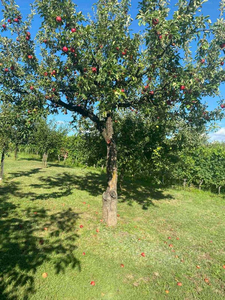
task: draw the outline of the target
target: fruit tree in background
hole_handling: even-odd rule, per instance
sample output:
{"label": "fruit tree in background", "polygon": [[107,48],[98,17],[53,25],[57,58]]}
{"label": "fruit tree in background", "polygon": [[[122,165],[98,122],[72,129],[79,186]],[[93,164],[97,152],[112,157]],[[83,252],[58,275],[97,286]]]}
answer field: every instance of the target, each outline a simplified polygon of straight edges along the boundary
{"label": "fruit tree in background", "polygon": [[[221,108],[225,107],[221,100],[217,109],[209,112],[206,105],[201,101],[203,97],[219,95],[219,85],[225,81],[224,62],[225,43],[224,0],[220,6],[220,16],[213,25],[209,18],[197,12],[205,1],[195,0],[179,0],[172,17],[168,17],[170,4],[165,0],[144,0],[139,3],[139,12],[137,16],[140,24],[144,26],[142,33],[134,34],[130,29],[132,20],[129,14],[130,1],[98,0],[93,18],[85,18],[82,13],[77,11],[73,0],[35,0],[34,7],[42,20],[35,41],[29,31],[33,11],[27,20],[23,19],[14,1],[1,0],[5,8],[2,29],[5,37],[0,39],[0,57],[2,64],[0,76],[0,83],[5,96],[10,93],[14,96],[23,93],[28,93],[29,105],[38,105],[40,109],[44,108],[52,113],[71,111],[74,122],[81,117],[90,119],[104,138],[107,148],[107,188],[103,196],[103,216],[106,223],[111,226],[117,224],[117,152],[114,134],[115,121],[114,112],[126,110],[140,111],[153,120],[183,120],[193,127],[200,128],[208,122],[221,118]],[[15,69],[11,70],[12,65]]]}

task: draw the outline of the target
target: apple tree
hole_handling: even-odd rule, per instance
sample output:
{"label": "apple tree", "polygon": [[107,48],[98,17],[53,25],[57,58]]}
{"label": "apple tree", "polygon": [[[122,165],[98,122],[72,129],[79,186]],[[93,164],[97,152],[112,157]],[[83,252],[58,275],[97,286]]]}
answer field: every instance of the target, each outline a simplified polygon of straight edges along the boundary
{"label": "apple tree", "polygon": [[[1,165],[0,180],[3,179],[4,171],[4,161],[6,153],[10,150],[10,145],[13,144],[18,148],[18,146],[27,142],[33,129],[35,122],[31,123],[31,119],[37,119],[36,111],[31,112],[26,110],[26,108],[21,105],[17,105],[12,103],[7,103],[3,102],[0,106],[0,145],[1,161]],[[31,117],[32,113],[35,115]]]}
{"label": "apple tree", "polygon": [[[131,29],[132,18],[129,14],[130,0],[98,0],[94,8],[93,17],[86,18],[76,7],[72,0],[36,0],[34,6],[41,20],[40,26],[35,41],[28,30],[33,12],[27,20],[23,19],[14,1],[1,0],[5,8],[2,24],[6,37],[0,39],[0,49],[2,57],[6,57],[0,77],[1,86],[6,94],[11,93],[15,96],[19,93],[28,93],[30,101],[41,106],[51,112],[56,113],[60,110],[65,112],[71,111],[74,122],[81,117],[90,119],[104,138],[107,148],[107,188],[103,196],[103,218],[108,225],[117,225],[117,150],[114,135],[114,116],[116,111],[135,110],[145,114],[152,120],[183,120],[192,127],[200,128],[208,122],[221,118],[221,110],[225,105],[221,99],[217,109],[208,112],[207,105],[202,101],[202,97],[219,95],[219,85],[225,81],[225,72],[223,67],[225,47],[224,1],[221,1],[220,10],[221,14],[213,25],[208,16],[203,16],[198,12],[205,0],[179,0],[174,11],[170,14],[169,0],[140,0],[137,18],[144,31],[134,34]],[[16,66],[17,72],[9,69],[11,65]],[[9,36],[10,30],[15,38]],[[10,80],[5,79],[6,72]]]}

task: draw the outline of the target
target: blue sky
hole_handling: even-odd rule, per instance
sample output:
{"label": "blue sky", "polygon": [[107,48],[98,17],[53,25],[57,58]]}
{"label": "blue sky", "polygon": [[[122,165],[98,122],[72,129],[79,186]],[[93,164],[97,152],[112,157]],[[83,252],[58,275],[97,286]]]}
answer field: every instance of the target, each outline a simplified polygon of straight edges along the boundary
{"label": "blue sky", "polygon": [[[202,11],[204,15],[210,15],[211,20],[214,22],[219,16],[219,9],[218,11],[220,0],[210,0],[203,5]],[[93,1],[88,0],[84,1],[85,0],[77,0],[73,2],[77,4],[77,11],[82,11],[84,15],[91,14],[93,4],[98,0],[91,0]],[[225,140],[225,119],[221,120],[223,121],[217,123],[219,128],[218,128],[217,132],[211,134],[211,140]],[[131,0],[131,8],[130,13],[134,20],[132,26],[133,31],[136,32],[140,30],[137,20],[134,19],[138,11],[137,7],[138,7],[138,0]],[[30,6],[31,0],[17,0],[16,2],[20,7],[20,9],[24,17],[29,13]],[[67,115],[60,114],[53,116],[55,120],[62,124],[63,123],[68,124],[71,119],[69,111]],[[203,100],[209,104],[209,109],[213,109],[216,106],[217,98],[212,98],[208,97]],[[30,30],[32,35],[34,36],[39,25],[39,20],[37,16],[36,16],[33,23],[32,29]],[[223,85],[220,90],[223,98],[225,98],[225,85]],[[174,6],[178,0],[170,0],[170,6],[172,10]],[[2,6],[0,2],[0,10],[2,10]],[[2,15],[0,12],[0,17],[2,20]]]}

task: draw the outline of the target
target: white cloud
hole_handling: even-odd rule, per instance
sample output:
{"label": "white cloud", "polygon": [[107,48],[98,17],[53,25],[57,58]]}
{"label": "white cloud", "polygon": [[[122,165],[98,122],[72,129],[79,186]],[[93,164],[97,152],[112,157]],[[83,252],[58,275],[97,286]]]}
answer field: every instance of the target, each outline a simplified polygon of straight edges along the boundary
{"label": "white cloud", "polygon": [[225,141],[225,127],[222,128],[217,131],[218,132],[212,133],[209,135],[210,136],[210,140],[213,141]]}
{"label": "white cloud", "polygon": [[58,120],[60,121],[56,121],[57,126],[58,125],[62,125],[65,124],[65,121],[64,121]]}

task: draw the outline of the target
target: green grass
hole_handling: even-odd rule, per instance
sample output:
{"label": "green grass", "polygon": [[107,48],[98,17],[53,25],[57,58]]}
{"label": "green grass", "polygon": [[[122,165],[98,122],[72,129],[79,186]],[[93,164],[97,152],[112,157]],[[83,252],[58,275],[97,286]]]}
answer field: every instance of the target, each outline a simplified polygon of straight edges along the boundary
{"label": "green grass", "polygon": [[[224,196],[196,190],[165,189],[135,182],[126,182],[119,194],[118,215],[118,226],[111,229],[101,222],[101,195],[105,187],[105,175],[93,169],[69,168],[52,164],[44,170],[40,161],[21,156],[17,162],[12,157],[7,158],[5,167],[6,179],[0,186],[0,299],[65,300],[107,299],[120,300],[153,299],[204,299],[225,299],[225,249],[225,227]],[[41,277],[44,272],[48,274],[47,278]],[[90,285],[90,281],[95,281],[95,286]],[[181,282],[183,286],[178,286],[176,282]],[[141,256],[144,251],[145,257]]]}

